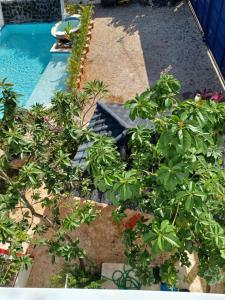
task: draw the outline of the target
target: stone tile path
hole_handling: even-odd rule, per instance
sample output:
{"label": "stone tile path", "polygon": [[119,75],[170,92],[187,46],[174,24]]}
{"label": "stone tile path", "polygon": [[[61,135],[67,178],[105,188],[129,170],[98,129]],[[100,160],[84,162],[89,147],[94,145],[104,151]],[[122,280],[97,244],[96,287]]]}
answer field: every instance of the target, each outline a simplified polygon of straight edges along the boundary
{"label": "stone tile path", "polygon": [[93,32],[93,37],[87,62],[85,80],[99,79],[108,84],[113,96],[111,99],[117,102],[123,102],[154,83],[159,77],[161,72],[168,71],[176,76],[182,82],[182,93],[183,97],[188,97],[199,89],[210,88],[218,91],[223,90],[208,55],[206,46],[203,42],[192,15],[187,4],[182,4],[177,9],[165,7],[161,8],[152,8],[148,6],[141,6],[138,4],[131,4],[126,6],[108,8],[96,7],[95,14],[95,26]]}

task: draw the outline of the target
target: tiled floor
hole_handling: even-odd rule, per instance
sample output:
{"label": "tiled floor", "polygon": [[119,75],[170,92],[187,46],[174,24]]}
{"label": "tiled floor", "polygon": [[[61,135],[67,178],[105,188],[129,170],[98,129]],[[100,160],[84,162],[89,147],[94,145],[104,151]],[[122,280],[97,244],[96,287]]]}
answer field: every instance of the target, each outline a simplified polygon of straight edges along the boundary
{"label": "tiled floor", "polygon": [[123,6],[106,8],[96,7],[95,23],[88,61],[86,68],[85,80],[99,79],[108,84],[115,102],[123,102],[137,93],[142,91],[157,80],[162,72],[168,71],[176,76],[182,82],[182,97],[187,97],[199,90],[206,88],[218,91],[223,90],[208,55],[207,49],[197,28],[196,24],[188,6],[185,3],[176,9],[168,7],[158,8],[152,8],[148,6],[141,6],[138,4],[131,4],[127,6]]}

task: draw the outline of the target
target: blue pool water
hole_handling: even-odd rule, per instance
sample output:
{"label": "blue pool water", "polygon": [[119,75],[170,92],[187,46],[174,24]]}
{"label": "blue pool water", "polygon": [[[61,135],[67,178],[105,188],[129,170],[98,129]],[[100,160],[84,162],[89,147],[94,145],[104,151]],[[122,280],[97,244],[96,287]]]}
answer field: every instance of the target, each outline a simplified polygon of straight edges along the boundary
{"label": "blue pool water", "polygon": [[40,79],[33,91],[31,95],[26,103],[26,107],[29,108],[36,103],[39,103],[45,105],[50,103],[55,91],[66,90],[67,86],[66,81],[67,83],[67,66],[68,54],[64,53],[56,53],[52,54],[51,58],[48,64],[40,78]]}
{"label": "blue pool water", "polygon": [[54,23],[44,23],[38,24],[33,24],[6,25],[0,33],[0,79],[7,78],[7,81],[15,84],[15,90],[22,95],[20,98],[20,105],[24,106],[28,100],[40,79],[43,72],[51,59],[51,53],[49,52],[54,42],[54,39],[51,35],[50,31]]}
{"label": "blue pool water", "polygon": [[57,30],[60,31],[65,31],[65,30],[68,26],[68,24],[71,28],[72,29],[76,28],[76,26],[77,28],[80,22],[78,18],[72,18],[67,20],[66,20],[61,23],[58,27]]}

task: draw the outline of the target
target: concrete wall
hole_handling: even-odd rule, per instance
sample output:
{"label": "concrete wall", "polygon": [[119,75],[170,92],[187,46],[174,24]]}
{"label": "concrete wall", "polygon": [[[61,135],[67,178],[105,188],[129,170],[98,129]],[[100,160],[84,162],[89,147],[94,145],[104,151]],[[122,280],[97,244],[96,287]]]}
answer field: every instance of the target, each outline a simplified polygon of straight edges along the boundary
{"label": "concrete wall", "polygon": [[183,293],[170,292],[150,291],[128,290],[112,290],[84,289],[27,289],[1,288],[1,300],[5,300],[14,299],[18,300],[31,299],[59,300],[65,299],[68,300],[91,300],[97,300],[101,299],[114,300],[129,300],[133,299],[138,300],[148,300],[152,299],[157,300],[181,300],[224,300],[224,295],[209,294],[205,294],[201,293],[196,294],[181,292]]}
{"label": "concrete wall", "polygon": [[6,0],[2,0],[2,10],[4,18],[5,23],[16,23],[37,22],[49,22],[61,19],[62,15],[62,4],[60,0]]}
{"label": "concrete wall", "polygon": [[4,22],[2,10],[1,1],[0,4],[0,31],[1,29],[4,25]]}

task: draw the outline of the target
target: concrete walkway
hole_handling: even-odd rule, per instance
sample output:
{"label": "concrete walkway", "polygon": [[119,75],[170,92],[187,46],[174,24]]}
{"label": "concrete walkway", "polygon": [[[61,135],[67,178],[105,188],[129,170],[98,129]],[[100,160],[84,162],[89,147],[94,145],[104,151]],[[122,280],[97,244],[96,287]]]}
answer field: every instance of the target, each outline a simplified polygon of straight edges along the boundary
{"label": "concrete walkway", "polygon": [[197,91],[206,88],[221,92],[222,88],[208,55],[206,46],[203,42],[193,17],[187,5],[182,3],[177,9],[165,7],[163,8],[152,8],[148,6],[141,6],[138,4],[131,4],[126,6],[108,8],[96,7],[95,12],[95,24],[85,75],[85,81],[96,79],[103,80],[109,87],[113,96],[110,98],[116,102],[122,102],[142,91],[155,82],[159,77],[161,72],[168,72],[175,75],[182,82],[182,95],[184,98],[189,97]]}

